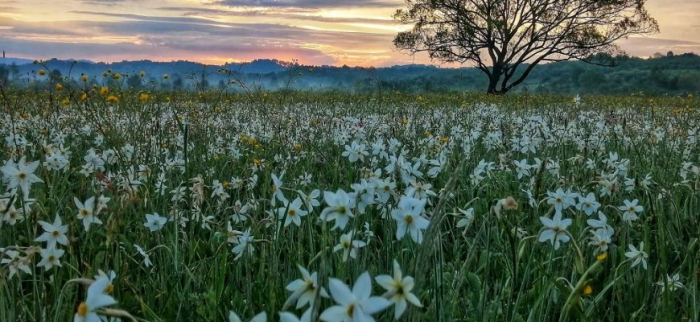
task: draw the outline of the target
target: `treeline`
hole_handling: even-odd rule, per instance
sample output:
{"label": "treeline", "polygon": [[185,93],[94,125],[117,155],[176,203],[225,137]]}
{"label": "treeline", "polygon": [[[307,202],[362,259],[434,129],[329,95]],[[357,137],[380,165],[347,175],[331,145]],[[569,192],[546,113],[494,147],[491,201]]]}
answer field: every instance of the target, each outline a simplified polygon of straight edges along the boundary
{"label": "treeline", "polygon": [[[25,64],[0,64],[0,79],[3,83],[18,87],[49,86],[59,82],[75,82],[79,86],[84,75],[91,86],[120,86],[135,89],[172,90],[276,91],[281,90],[363,92],[434,92],[485,91],[487,78],[475,68],[440,68],[428,65],[410,65],[376,68],[320,66],[308,66],[272,60],[258,60],[244,64],[230,64],[222,66],[206,65],[186,61],[164,62],[140,61],[126,61],[114,63],[96,63],[85,61],[52,60]],[[649,95],[700,93],[700,56],[693,53],[677,54],[670,52],[646,59],[624,56],[595,58],[614,63],[615,67],[605,67],[579,62],[560,62],[537,66],[526,81],[514,91],[538,93],[599,94],[628,94],[642,92]],[[39,70],[44,70],[45,76],[39,75]]]}

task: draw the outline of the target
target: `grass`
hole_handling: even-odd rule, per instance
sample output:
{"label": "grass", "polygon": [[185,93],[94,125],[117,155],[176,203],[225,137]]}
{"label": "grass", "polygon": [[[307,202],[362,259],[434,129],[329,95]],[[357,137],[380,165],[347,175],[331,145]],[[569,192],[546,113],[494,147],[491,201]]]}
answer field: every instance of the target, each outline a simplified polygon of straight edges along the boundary
{"label": "grass", "polygon": [[[687,165],[685,178],[680,176],[685,161],[698,165],[698,144],[691,141],[688,130],[699,129],[698,100],[688,97],[584,97],[579,105],[562,96],[514,96],[496,97],[468,94],[414,96],[400,93],[366,95],[287,93],[226,93],[134,92],[112,87],[102,96],[98,89],[66,85],[61,91],[3,89],[2,136],[21,135],[28,144],[16,144],[17,137],[6,140],[0,153],[3,160],[45,161],[50,153],[62,150],[70,162],[64,171],[40,165],[34,173],[44,182],[32,184],[28,197],[35,201],[24,211],[22,193],[7,198],[24,218],[13,224],[5,220],[0,228],[0,243],[5,261],[0,267],[0,321],[69,321],[86,297],[86,285],[69,281],[78,278],[92,279],[100,270],[116,272],[112,296],[119,302],[111,307],[122,309],[141,321],[226,320],[231,309],[246,320],[264,310],[274,322],[290,294],[284,287],[299,277],[297,264],[319,274],[319,284],[328,290],[330,277],[352,285],[365,270],[373,277],[391,273],[394,259],[416,283],[413,291],[424,307],[410,306],[400,319],[414,321],[699,320],[700,245],[698,241],[700,175]],[[345,229],[331,229],[335,223],[319,219],[326,205],[322,192],[317,206],[297,225],[276,229],[289,209],[270,206],[273,190],[272,175],[283,176],[280,190],[290,202],[301,192],[351,190],[351,184],[372,179],[377,170],[397,185],[387,203],[368,206],[364,214],[356,213]],[[585,221],[598,218],[571,207],[561,214],[573,222],[565,230],[571,240],[555,250],[551,243],[538,241],[545,228],[539,218],[555,215],[547,194],[560,188],[585,195],[593,192],[615,233],[606,252],[589,244],[594,231]],[[397,241],[397,223],[390,214],[411,184],[404,181],[400,172],[386,173],[391,158],[373,154],[372,143],[381,138],[389,156],[402,157],[423,174],[416,182],[432,185],[433,193],[423,215],[431,221],[420,245],[407,236]],[[33,241],[44,232],[38,221],[52,222],[57,214],[69,228],[60,267],[37,268],[45,243]],[[85,231],[73,198],[83,201],[94,196],[111,197],[106,210],[96,216],[103,222]],[[342,234],[351,231],[368,245],[357,250],[357,257],[342,261],[342,252],[332,252]],[[85,175],[81,171],[91,148],[99,155],[111,150],[113,160]],[[341,154],[352,140],[366,145],[368,152],[363,161],[352,162]],[[637,220],[625,224],[619,207],[636,198],[644,209]],[[233,241],[250,228],[254,253],[233,254]],[[624,254],[644,241],[648,265],[646,270]],[[526,159],[531,166],[537,157],[543,163],[519,179],[512,161]],[[148,213],[170,218],[161,230],[151,232],[144,225]],[[524,136],[539,142],[533,151],[513,151],[511,138],[519,145]],[[470,179],[482,160],[494,163],[478,183]],[[456,227],[461,217],[458,209],[473,208],[473,221],[466,227]],[[237,201],[250,207],[245,221],[233,222]],[[333,299],[318,298],[314,316],[335,304]],[[678,273],[682,288],[656,284]],[[10,267],[24,260],[30,273],[20,271],[10,278]],[[502,209],[498,201],[513,196],[518,209]],[[394,307],[373,316],[381,321],[391,321]],[[142,247],[153,264],[147,268],[134,245]],[[173,201],[172,189],[187,188],[182,200]],[[600,194],[605,176],[612,181],[609,195]],[[434,177],[427,177],[432,165],[425,160],[434,160],[440,169]],[[385,291],[373,280],[372,295],[381,296]],[[396,151],[388,151],[391,138],[403,143]],[[625,192],[625,178],[633,178],[634,190]],[[229,198],[217,197],[215,179]],[[129,143],[135,149],[131,158],[121,149]],[[21,251],[13,262],[8,254],[11,250]],[[558,174],[546,164],[558,161]],[[188,218],[186,224],[176,225],[175,218]],[[619,154],[619,161],[610,161],[610,152]],[[119,102],[107,102],[107,95],[117,96]],[[535,202],[530,205],[526,191],[531,191]],[[5,180],[0,187],[5,192],[11,184]],[[299,178],[311,174],[309,184]],[[168,187],[159,193],[159,181]],[[652,182],[641,184],[648,173]],[[300,315],[305,310],[285,309]],[[500,139],[487,138],[499,132]],[[590,158],[595,168],[585,166]]]}

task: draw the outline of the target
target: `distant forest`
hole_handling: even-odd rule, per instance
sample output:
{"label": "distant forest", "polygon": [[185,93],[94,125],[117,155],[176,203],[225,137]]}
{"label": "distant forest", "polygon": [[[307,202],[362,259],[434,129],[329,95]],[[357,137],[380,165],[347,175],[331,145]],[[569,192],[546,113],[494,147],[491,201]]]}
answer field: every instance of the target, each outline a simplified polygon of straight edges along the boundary
{"label": "distant forest", "polygon": [[[0,60],[0,80],[15,87],[51,86],[55,83],[77,82],[82,86],[81,76],[86,75],[91,86],[120,86],[138,90],[180,90],[277,91],[282,90],[364,92],[372,91],[391,92],[395,91],[416,93],[431,92],[485,91],[488,79],[479,71],[473,68],[443,68],[427,65],[410,65],[376,68],[320,66],[309,66],[273,60],[257,60],[246,64],[208,65],[185,61],[165,62],[139,61],[127,61],[111,63],[97,63],[88,61],[50,60],[37,63],[28,60],[7,58]],[[513,91],[517,92],[585,94],[620,94],[643,93],[649,95],[700,93],[700,56],[693,53],[677,54],[670,52],[645,59],[627,56],[607,57],[592,57],[594,61],[599,60],[613,61],[616,67],[604,67],[576,61],[560,62],[537,66],[526,81]],[[37,75],[39,70],[46,70],[46,76]],[[113,76],[117,73],[121,74],[118,80]]]}

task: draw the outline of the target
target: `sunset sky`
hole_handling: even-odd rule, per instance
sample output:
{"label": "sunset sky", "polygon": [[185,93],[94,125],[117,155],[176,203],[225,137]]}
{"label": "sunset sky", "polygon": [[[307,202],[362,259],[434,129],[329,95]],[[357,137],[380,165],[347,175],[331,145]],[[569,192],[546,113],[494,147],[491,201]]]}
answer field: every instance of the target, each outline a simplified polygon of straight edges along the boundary
{"label": "sunset sky", "polygon": [[[411,56],[393,50],[391,42],[396,32],[408,27],[395,24],[391,18],[393,12],[404,5],[404,0],[116,0],[0,0],[0,50],[5,50],[8,56],[33,59],[87,59],[95,61],[112,61],[148,59],[157,61],[188,60],[214,64],[263,58],[286,60],[298,59],[301,63],[319,65],[382,66],[413,63],[432,63],[424,56]],[[621,47],[631,55],[648,56],[656,52],[700,52],[700,0],[648,0],[647,8],[660,24],[661,33],[642,38],[634,38],[620,42]]]}

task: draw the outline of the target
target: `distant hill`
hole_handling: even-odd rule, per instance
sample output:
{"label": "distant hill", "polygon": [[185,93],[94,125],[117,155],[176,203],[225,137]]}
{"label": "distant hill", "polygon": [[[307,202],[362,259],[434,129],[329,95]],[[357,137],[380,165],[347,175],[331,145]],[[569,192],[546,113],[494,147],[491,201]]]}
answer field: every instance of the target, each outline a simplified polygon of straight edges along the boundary
{"label": "distant hill", "polygon": [[[96,85],[115,84],[112,75],[103,74],[110,70],[123,76],[122,86],[190,90],[206,88],[225,88],[232,91],[241,91],[240,87],[228,85],[234,80],[252,90],[271,91],[286,89],[296,90],[364,92],[371,91],[401,91],[405,92],[450,91],[484,91],[487,79],[475,68],[444,68],[428,65],[405,65],[376,68],[321,66],[304,66],[276,60],[261,59],[246,63],[234,63],[221,66],[185,61],[162,62],[144,61],[126,61],[110,63],[98,63],[87,61],[49,60],[36,65],[25,59],[6,58],[4,64],[0,59],[0,76],[5,75],[15,86],[28,86],[30,79],[34,79],[38,70],[49,68],[53,81],[65,81],[68,76],[75,82],[84,74]],[[614,57],[617,67],[602,67],[574,61],[551,63],[536,67],[528,79],[514,91],[581,94],[591,93],[612,94],[627,94],[641,92],[649,94],[680,94],[700,92],[700,56],[690,53],[679,55],[669,54],[646,59],[623,56]],[[142,71],[147,75],[143,79],[139,75]],[[167,80],[162,80],[165,74],[169,75]]]}
{"label": "distant hill", "polygon": [[20,58],[12,58],[8,57],[6,58],[0,58],[0,64],[4,64],[9,65],[14,64],[18,65],[30,64],[34,61],[32,60]]}

